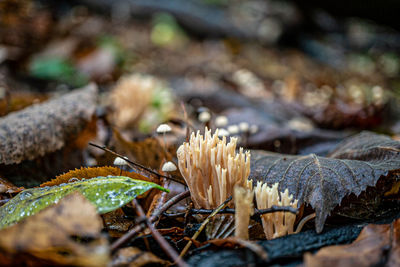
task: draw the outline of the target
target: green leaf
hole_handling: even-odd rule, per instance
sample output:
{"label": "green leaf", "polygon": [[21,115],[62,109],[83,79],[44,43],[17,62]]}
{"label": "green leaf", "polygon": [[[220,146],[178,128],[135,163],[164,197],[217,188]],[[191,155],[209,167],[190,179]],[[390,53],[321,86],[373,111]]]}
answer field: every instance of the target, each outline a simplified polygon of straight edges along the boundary
{"label": "green leaf", "polygon": [[78,71],[76,68],[69,60],[61,58],[52,58],[40,57],[32,60],[29,65],[29,71],[31,75],[37,78],[44,79],[53,80],[61,82],[64,82],[77,87],[82,86],[88,83],[88,77],[84,74]]}
{"label": "green leaf", "polygon": [[16,223],[22,219],[37,213],[47,207],[56,203],[65,196],[75,191],[82,193],[90,202],[96,206],[97,210],[100,214],[106,213],[116,209],[126,204],[136,197],[153,188],[159,189],[163,191],[169,192],[168,190],[154,183],[138,180],[123,176],[110,176],[106,177],[99,177],[56,186],[35,188],[24,190],[0,208],[0,229],[1,229]]}

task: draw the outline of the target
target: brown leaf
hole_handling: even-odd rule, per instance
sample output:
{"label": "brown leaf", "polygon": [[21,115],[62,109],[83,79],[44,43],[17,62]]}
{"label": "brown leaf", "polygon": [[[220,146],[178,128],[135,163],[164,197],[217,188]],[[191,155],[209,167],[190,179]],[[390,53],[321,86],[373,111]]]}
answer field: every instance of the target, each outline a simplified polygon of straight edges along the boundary
{"label": "brown leaf", "polygon": [[[330,246],[320,249],[314,256],[309,253],[305,254],[304,259],[305,265],[309,267],[318,266],[339,266],[344,267],[349,266],[356,266],[360,267],[367,266],[399,266],[400,262],[400,219],[398,219],[391,225],[369,225],[364,228],[356,240],[352,244],[346,245]],[[386,264],[382,261],[387,260]],[[391,228],[393,225],[393,233]]]}
{"label": "brown leaf", "polygon": [[33,104],[45,101],[48,97],[47,95],[29,92],[15,92],[11,91],[9,97],[6,97],[2,99],[0,99],[0,116],[3,116],[11,112],[20,110]]}
{"label": "brown leaf", "polygon": [[63,174],[58,176],[50,181],[44,183],[40,185],[41,187],[58,185],[64,183],[68,183],[72,178],[76,178],[80,180],[83,179],[88,179],[97,177],[101,176],[106,177],[110,175],[115,176],[125,176],[140,180],[150,181],[151,180],[137,173],[124,171],[119,168],[115,167],[106,166],[104,167],[81,167],[80,169],[76,169]]}
{"label": "brown leaf", "polygon": [[127,266],[132,267],[149,266],[147,265],[156,266],[169,266],[170,264],[169,262],[161,259],[156,256],[150,252],[145,252],[135,247],[128,247],[119,250],[113,258],[111,265],[113,267],[118,267]]}
{"label": "brown leaf", "polygon": [[256,151],[252,151],[252,164],[250,178],[256,181],[261,180],[270,184],[279,183],[279,190],[283,191],[287,188],[294,197],[299,200],[299,205],[306,203],[310,204],[316,211],[316,231],[321,233],[325,221],[330,212],[341,202],[343,198],[351,194],[358,196],[369,187],[374,187],[381,177],[387,177],[393,172],[400,169],[400,142],[386,136],[365,132],[347,139],[328,157],[319,157],[314,154],[303,156],[295,156]]}
{"label": "brown leaf", "polygon": [[125,233],[133,226],[134,222],[131,218],[127,218],[126,214],[121,210],[123,209],[119,209],[103,214],[102,216],[106,229],[107,227],[108,233],[109,235],[114,238],[118,238],[120,237]]}
{"label": "brown leaf", "polygon": [[74,193],[67,196],[56,205],[50,207],[33,216],[29,217],[17,224],[0,231],[0,262],[5,265],[13,266],[22,265],[36,266],[43,265],[52,266],[56,265],[93,266],[106,266],[109,259],[107,240],[101,235],[102,221],[94,206],[79,193]]}
{"label": "brown leaf", "polygon": [[168,236],[172,241],[177,243],[177,242],[181,241],[184,237],[184,229],[180,228],[181,227],[174,226],[174,227],[162,229],[158,229],[158,231],[161,235],[166,236]]}
{"label": "brown leaf", "polygon": [[92,117],[96,108],[97,88],[93,83],[84,88],[74,91],[56,99],[50,100],[44,103],[31,106],[20,111],[12,113],[0,119],[0,164],[9,164],[18,163],[26,159],[31,160],[47,153],[55,151],[63,147],[67,140],[78,134]]}
{"label": "brown leaf", "polygon": [[134,158],[135,162],[136,162],[150,168],[158,170],[162,165],[162,160],[170,161],[172,158],[172,153],[175,153],[177,147],[173,145],[168,147],[168,153],[166,153],[164,148],[158,139],[154,138],[147,138],[141,141],[130,141],[125,139],[118,131],[114,131],[115,136],[117,143],[117,150],[123,152],[127,153],[130,157]]}
{"label": "brown leaf", "polygon": [[77,59],[77,67],[79,71],[91,77],[91,80],[98,80],[104,82],[104,78],[111,75],[117,65],[116,55],[112,49],[105,47],[100,47],[98,48],[82,58]]}
{"label": "brown leaf", "polygon": [[[23,190],[23,188],[19,187],[17,187],[8,181],[0,177],[0,194],[6,193],[7,194],[19,193],[19,192]],[[1,195],[0,198],[1,200]]]}

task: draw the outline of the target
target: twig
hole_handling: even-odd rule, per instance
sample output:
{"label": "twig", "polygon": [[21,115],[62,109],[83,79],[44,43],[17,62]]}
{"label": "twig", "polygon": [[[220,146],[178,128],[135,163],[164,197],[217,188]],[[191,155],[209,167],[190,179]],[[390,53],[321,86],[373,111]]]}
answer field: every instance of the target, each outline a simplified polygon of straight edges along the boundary
{"label": "twig", "polygon": [[294,233],[296,234],[300,232],[305,224],[307,222],[312,219],[316,217],[316,213],[313,213],[303,218],[299,223],[297,227],[295,232]]}
{"label": "twig", "polygon": [[[259,209],[261,210],[256,209],[255,213],[253,214],[251,218],[255,219],[261,215],[269,213],[278,212],[282,212],[282,211],[291,213],[296,214],[298,213],[298,209],[288,206],[272,206],[271,208],[265,209]],[[207,209],[191,209],[191,213],[194,214],[210,214],[214,211],[213,210]],[[235,213],[235,209],[231,208],[224,208],[226,209],[222,209],[217,213],[220,214],[233,214]],[[183,216],[187,213],[185,212],[186,213],[166,214],[166,216],[171,217],[179,217]]]}
{"label": "twig", "polygon": [[[180,201],[190,196],[190,192],[189,191],[185,191],[175,196],[166,202],[160,209],[156,210],[153,214],[149,219],[151,223],[155,222],[161,214]],[[114,251],[129,241],[135,236],[139,233],[144,230],[145,226],[142,224],[138,224],[117,240],[111,245],[111,251]]]}
{"label": "twig", "polygon": [[157,240],[157,241],[161,247],[172,260],[180,267],[188,267],[188,265],[180,258],[178,254],[170,245],[161,234],[157,231],[149,220],[146,216],[142,208],[136,199],[133,199],[133,202],[137,211],[139,216],[144,218],[147,226],[151,232],[153,237]]}
{"label": "twig", "polygon": [[190,131],[190,127],[189,122],[188,115],[183,101],[181,101],[181,105],[184,115],[184,120],[186,124],[186,142],[189,142]]}
{"label": "twig", "polygon": [[208,223],[212,217],[213,217],[222,209],[227,205],[232,198],[232,196],[230,196],[209,215],[203,222],[199,228],[194,235],[193,235],[191,239],[184,248],[181,253],[179,257],[182,258],[184,258],[183,257],[189,249],[193,242],[192,240],[196,240],[196,238],[197,238]]}
{"label": "twig", "polygon": [[104,146],[102,146],[89,142],[89,145],[91,145],[95,147],[103,150],[123,159],[129,163],[143,170],[159,177],[165,178],[181,184],[186,185],[185,183],[178,178],[173,176],[167,176],[163,175],[144,166],[138,163],[132,161],[128,159],[120,154],[113,151]]}

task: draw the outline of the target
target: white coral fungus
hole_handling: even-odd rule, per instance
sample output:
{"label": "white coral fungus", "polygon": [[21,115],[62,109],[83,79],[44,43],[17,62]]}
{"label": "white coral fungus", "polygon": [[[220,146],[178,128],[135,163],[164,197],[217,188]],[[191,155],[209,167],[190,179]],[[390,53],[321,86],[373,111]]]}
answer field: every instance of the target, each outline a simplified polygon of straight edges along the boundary
{"label": "white coral fungus", "polygon": [[189,142],[185,142],[178,149],[177,153],[179,169],[187,184],[191,193],[192,200],[197,208],[215,208],[233,194],[235,185],[247,187],[247,179],[250,173],[250,151],[243,152],[243,148],[239,148],[239,153],[236,153],[237,138],[231,138],[228,144],[225,138],[219,139],[218,134],[218,128],[213,135],[206,127],[204,138],[198,130],[197,134],[192,133]]}
{"label": "white coral fungus", "polygon": [[235,211],[235,237],[246,240],[250,239],[249,238],[249,233],[248,229],[250,220],[250,216],[254,213],[253,201],[254,193],[253,191],[242,187],[236,186],[234,189]]}
{"label": "white coral fungus", "polygon": [[[296,209],[298,201],[299,200],[293,199],[293,195],[289,195],[288,188],[283,193],[278,191],[278,183],[276,183],[270,187],[265,183],[258,182],[255,190],[257,205],[257,209],[265,209],[270,208],[275,205],[276,206],[291,206]],[[289,212],[275,212],[273,213],[265,214],[261,216],[265,235],[268,240],[293,233],[293,229],[296,217],[296,215]]]}

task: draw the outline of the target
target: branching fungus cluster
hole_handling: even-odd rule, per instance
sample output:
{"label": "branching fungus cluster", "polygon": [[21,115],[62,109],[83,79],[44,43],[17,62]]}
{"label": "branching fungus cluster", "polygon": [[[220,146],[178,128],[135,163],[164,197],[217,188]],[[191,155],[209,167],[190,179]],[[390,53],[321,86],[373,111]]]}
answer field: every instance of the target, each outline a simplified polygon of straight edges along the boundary
{"label": "branching fungus cluster", "polygon": [[[270,208],[273,206],[292,206],[293,208],[297,208],[298,200],[293,199],[293,195],[289,195],[288,188],[283,193],[278,191],[278,183],[276,183],[270,187],[265,183],[258,182],[255,190],[257,205],[257,209],[265,209]],[[275,212],[271,213],[262,215],[262,222],[265,235],[267,239],[271,239],[293,233],[293,229],[296,217],[296,215],[288,212]]]}
{"label": "branching fungus cluster", "polygon": [[[227,199],[230,196],[234,196],[236,212],[236,236],[243,238],[247,237],[246,231],[249,224],[250,215],[253,213],[253,198],[255,193],[258,209],[266,209],[275,206],[290,206],[297,208],[298,200],[294,199],[287,189],[282,193],[278,191],[278,183],[269,188],[266,183],[258,182],[254,191],[252,190],[253,181],[248,179],[250,172],[250,151],[244,152],[242,147],[236,154],[236,149],[237,139],[232,136],[227,144],[225,135],[220,140],[218,128],[213,135],[206,127],[204,137],[199,132],[191,134],[189,142],[185,142],[178,148],[177,153],[179,169],[187,184],[191,193],[191,197],[196,208],[214,209]],[[296,217],[296,215],[289,212],[275,212],[262,215],[262,223],[267,240],[294,233],[293,229]]]}
{"label": "branching fungus cluster", "polygon": [[215,208],[233,194],[233,190],[235,185],[246,187],[250,170],[250,152],[243,152],[243,148],[240,148],[239,153],[236,153],[237,138],[231,138],[228,144],[225,137],[219,140],[218,133],[218,128],[213,136],[210,131],[206,127],[204,138],[198,130],[197,134],[192,133],[189,142],[184,144],[179,147],[177,153],[179,168],[190,190],[193,202],[197,208]]}

